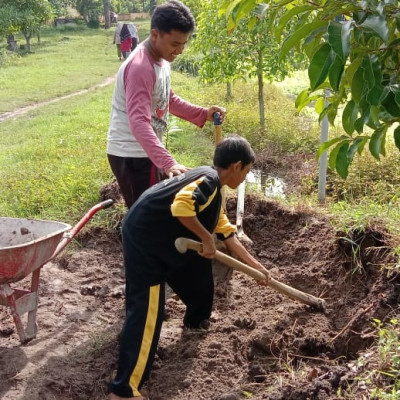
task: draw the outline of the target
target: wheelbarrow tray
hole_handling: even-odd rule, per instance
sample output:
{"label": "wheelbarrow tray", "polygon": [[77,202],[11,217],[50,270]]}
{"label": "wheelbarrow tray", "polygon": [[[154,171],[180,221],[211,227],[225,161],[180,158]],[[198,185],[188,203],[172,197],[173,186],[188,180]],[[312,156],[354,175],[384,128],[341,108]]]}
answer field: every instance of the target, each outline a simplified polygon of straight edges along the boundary
{"label": "wheelbarrow tray", "polygon": [[65,223],[53,221],[37,220],[18,218],[0,217],[0,284],[16,282],[26,277],[36,269],[42,266],[51,258],[65,231],[70,230],[71,226]]}

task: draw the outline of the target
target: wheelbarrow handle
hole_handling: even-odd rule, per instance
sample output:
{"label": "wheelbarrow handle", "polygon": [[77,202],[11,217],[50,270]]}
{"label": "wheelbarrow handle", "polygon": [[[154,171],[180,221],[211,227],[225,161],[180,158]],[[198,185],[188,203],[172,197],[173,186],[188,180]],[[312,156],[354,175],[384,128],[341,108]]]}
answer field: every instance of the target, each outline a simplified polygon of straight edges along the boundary
{"label": "wheelbarrow handle", "polygon": [[100,209],[105,209],[110,207],[114,204],[114,200],[110,199],[109,199],[107,200],[106,200],[98,204],[97,206],[100,206]]}
{"label": "wheelbarrow handle", "polygon": [[65,234],[62,240],[61,240],[53,254],[48,261],[49,261],[56,257],[66,246],[79,232],[88,221],[99,211],[103,209],[108,208],[113,205],[114,201],[112,199],[108,199],[97,204],[90,209],[78,222],[69,232]]}

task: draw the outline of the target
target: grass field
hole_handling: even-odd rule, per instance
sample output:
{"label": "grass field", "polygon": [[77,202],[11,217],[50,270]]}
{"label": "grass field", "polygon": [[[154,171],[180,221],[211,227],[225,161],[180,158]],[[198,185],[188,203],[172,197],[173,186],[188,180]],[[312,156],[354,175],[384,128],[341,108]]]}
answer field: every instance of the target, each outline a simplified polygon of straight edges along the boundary
{"label": "grass field", "polygon": [[[39,107],[16,119],[9,119],[0,123],[0,176],[2,180],[0,211],[1,215],[59,218],[66,214],[73,220],[98,198],[99,188],[113,179],[105,157],[106,138],[113,84],[81,95]],[[21,107],[47,101],[96,86],[115,75],[120,65],[113,40],[113,30],[94,30],[79,26],[75,28],[56,29],[48,26],[42,30],[41,43],[32,40],[32,53],[15,56],[5,51],[5,40],[0,45],[0,114]],[[266,131],[259,132],[255,84],[236,82],[233,89],[234,98],[230,104],[225,102],[225,87],[221,85],[205,85],[186,75],[173,72],[173,88],[176,93],[193,103],[205,106],[216,104],[225,105],[228,111],[223,133],[237,132],[247,137],[258,151],[267,148],[271,142],[284,153],[315,152],[318,145],[319,127],[310,118],[296,115],[292,101],[287,95],[294,96],[307,85],[305,72],[300,72],[276,85],[266,85]],[[379,162],[369,157],[357,157],[346,182],[333,173],[329,174],[329,187],[328,210],[338,215],[339,224],[367,224],[370,216],[384,218],[395,232],[399,214],[398,184],[400,180],[400,167],[398,152],[391,151]],[[189,166],[210,163],[213,150],[213,127],[208,123],[202,130],[171,117],[167,145],[179,161]],[[137,25],[141,39],[146,38],[150,21],[139,21]],[[317,195],[312,191],[310,196],[293,200],[317,206]],[[342,134],[339,128],[331,129],[331,135]],[[22,37],[16,36],[21,43]],[[194,141],[197,145],[193,151]]]}

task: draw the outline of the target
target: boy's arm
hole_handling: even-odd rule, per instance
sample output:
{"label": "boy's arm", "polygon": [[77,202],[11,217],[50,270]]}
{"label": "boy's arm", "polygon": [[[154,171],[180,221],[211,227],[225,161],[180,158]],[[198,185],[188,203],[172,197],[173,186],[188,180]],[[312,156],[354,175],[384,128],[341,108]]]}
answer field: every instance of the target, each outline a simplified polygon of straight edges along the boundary
{"label": "boy's arm", "polygon": [[[134,59],[127,66],[124,72],[124,81],[126,93],[126,110],[128,115],[130,128],[135,137],[153,163],[161,170],[168,173],[177,163],[169,152],[165,148],[151,126],[151,108],[152,94],[155,81],[155,77],[153,69],[143,61],[144,55],[139,53],[138,60]],[[174,175],[179,173],[172,173]]]}
{"label": "boy's arm", "polygon": [[199,252],[200,255],[207,258],[212,258],[215,256],[216,248],[213,236],[208,232],[200,222],[197,217],[193,216],[191,217],[177,217],[180,222],[188,229],[201,239],[202,243],[202,252]]}
{"label": "boy's arm", "polygon": [[235,254],[240,260],[249,265],[257,270],[261,271],[266,277],[268,281],[270,277],[269,271],[258,261],[252,256],[242,244],[239,240],[236,235],[232,235],[223,242],[226,246],[227,250]]}

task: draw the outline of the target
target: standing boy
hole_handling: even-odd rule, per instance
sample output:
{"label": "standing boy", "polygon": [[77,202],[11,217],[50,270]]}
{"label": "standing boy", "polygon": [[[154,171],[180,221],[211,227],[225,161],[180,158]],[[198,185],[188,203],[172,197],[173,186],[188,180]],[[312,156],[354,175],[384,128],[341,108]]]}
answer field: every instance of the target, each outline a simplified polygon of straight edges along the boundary
{"label": "standing boy", "polygon": [[[225,242],[226,248],[252,267],[263,272],[268,280],[269,273],[244,247],[235,235],[236,228],[228,220],[221,205],[221,189],[224,184],[234,189],[244,180],[255,158],[254,153],[247,141],[239,136],[229,136],[217,145],[214,156],[214,167],[199,167],[157,184],[145,191],[129,211],[123,223],[122,231],[126,284],[126,319],[120,337],[120,351],[117,375],[110,386],[110,400],[131,399],[144,399],[139,390],[149,375],[154,358],[160,334],[165,304],[165,282],[170,286],[186,306],[186,310],[183,321],[185,327],[192,329],[207,328],[212,309],[214,288],[211,261],[216,251],[213,233]],[[190,252],[182,254],[177,251],[174,244],[177,237],[186,237],[202,241],[202,253]]]}
{"label": "standing boy", "polygon": [[178,0],[171,0],[155,8],[151,21],[151,31],[149,37],[137,47],[119,69],[113,96],[107,147],[108,160],[119,185],[123,197],[129,209],[143,191],[160,180],[160,175],[173,176],[187,171],[186,167],[178,163],[165,148],[162,142],[163,135],[167,128],[168,117],[169,113],[202,127],[207,120],[211,121],[214,113],[219,112],[223,121],[225,114],[225,110],[215,105],[207,109],[187,102],[173,93],[170,83],[170,64],[178,55],[182,53],[195,26],[195,21],[189,9]]}

